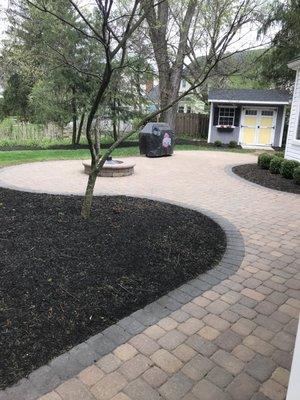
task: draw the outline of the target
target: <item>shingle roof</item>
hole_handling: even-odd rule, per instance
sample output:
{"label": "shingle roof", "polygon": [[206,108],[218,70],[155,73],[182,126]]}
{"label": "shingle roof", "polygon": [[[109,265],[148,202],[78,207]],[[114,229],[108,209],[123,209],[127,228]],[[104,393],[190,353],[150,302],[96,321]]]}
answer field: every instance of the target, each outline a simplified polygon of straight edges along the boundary
{"label": "shingle roof", "polygon": [[299,69],[300,65],[300,54],[297,56],[287,64],[289,68],[296,70]]}
{"label": "shingle roof", "polygon": [[248,102],[255,103],[253,102],[261,103],[259,102],[268,103],[281,103],[288,104],[290,100],[291,96],[287,91],[274,89],[269,90],[253,89],[210,89],[208,96],[208,101],[212,101],[214,100],[222,102],[223,101],[239,102],[239,103],[243,102],[247,103]]}

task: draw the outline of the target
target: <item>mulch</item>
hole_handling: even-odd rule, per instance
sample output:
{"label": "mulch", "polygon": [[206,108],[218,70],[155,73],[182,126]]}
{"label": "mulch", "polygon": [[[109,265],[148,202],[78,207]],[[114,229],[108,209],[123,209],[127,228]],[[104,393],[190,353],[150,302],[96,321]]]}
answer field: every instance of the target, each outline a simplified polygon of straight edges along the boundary
{"label": "mulch", "polygon": [[300,194],[300,185],[298,185],[291,179],[287,179],[278,174],[271,174],[269,170],[262,169],[256,164],[246,164],[233,167],[232,170],[234,173],[247,180],[268,188],[272,189],[291,193]]}
{"label": "mulch", "polygon": [[72,347],[200,274],[218,263],[226,248],[226,236],[222,229],[212,220],[198,212],[163,203],[121,196],[113,197],[95,197],[92,216],[88,222],[80,218],[81,197],[73,196],[64,196],[36,194],[0,189],[0,277],[0,389],[8,386]]}

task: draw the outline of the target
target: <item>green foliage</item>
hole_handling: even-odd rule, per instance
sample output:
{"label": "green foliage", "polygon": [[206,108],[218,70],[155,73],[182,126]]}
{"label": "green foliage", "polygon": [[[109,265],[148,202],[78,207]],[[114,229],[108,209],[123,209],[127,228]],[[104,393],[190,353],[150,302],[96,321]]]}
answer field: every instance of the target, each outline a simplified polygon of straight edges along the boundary
{"label": "green foliage", "polygon": [[274,155],[267,153],[263,153],[258,156],[258,165],[263,169],[269,169],[271,161],[274,156]]}
{"label": "green foliage", "polygon": [[236,72],[229,76],[229,81],[227,87],[233,88],[252,89],[260,89],[269,88],[269,85],[267,81],[263,81],[257,78],[261,75],[261,63],[260,61],[263,55],[265,50],[258,49],[256,50],[251,50],[243,52],[234,56],[236,59]]}
{"label": "green foliage", "polygon": [[[89,41],[75,29],[68,25],[62,23],[50,13],[45,13],[32,6],[25,0],[19,0],[10,7],[9,18],[10,24],[1,54],[2,73],[4,82],[4,98],[0,108],[0,115],[5,116],[13,115],[25,120],[45,124],[50,122],[63,126],[74,118],[78,119],[83,112],[88,110],[98,84],[103,68],[103,56],[101,47],[96,45],[95,41]],[[46,1],[49,10],[76,25],[79,29],[84,27],[83,21],[77,18],[77,14],[70,3],[57,0]],[[90,74],[86,76],[82,71],[88,70]],[[91,21],[97,17],[91,14]]]}
{"label": "green foliage", "polygon": [[70,110],[71,95],[66,86],[63,89],[63,81],[59,87],[56,82],[51,81],[47,81],[40,81],[36,82],[32,89],[29,99],[29,103],[33,111],[33,115],[32,119],[35,123],[42,124],[46,124],[51,121],[61,127],[62,127],[70,121],[71,109]]}
{"label": "green foliage", "polygon": [[293,178],[295,183],[300,185],[300,166],[299,166],[294,169]]}
{"label": "green foliage", "polygon": [[261,81],[273,82],[275,85],[288,88],[293,84],[295,77],[294,71],[293,71],[287,67],[287,63],[300,54],[300,5],[299,0],[291,0],[284,2],[277,0],[272,4],[272,10],[266,12],[267,17],[262,32],[263,34],[275,28],[277,32],[273,38],[272,42],[271,51],[267,52],[262,59]]}
{"label": "green foliage", "polygon": [[272,174],[279,174],[280,172],[281,165],[284,159],[281,157],[275,156],[271,159],[269,169]]}
{"label": "green foliage", "polygon": [[275,152],[274,155],[274,156],[282,158],[284,158],[284,152],[278,151],[279,152]]}
{"label": "green foliage", "polygon": [[280,172],[283,177],[288,179],[292,179],[293,177],[294,172],[295,168],[299,166],[299,164],[297,161],[291,160],[284,160],[281,165],[281,167]]}
{"label": "green foliage", "polygon": [[230,141],[228,145],[229,148],[237,148],[238,147],[238,143],[235,141]]}
{"label": "green foliage", "polygon": [[222,142],[218,140],[217,139],[214,143],[214,146],[219,147],[223,146],[222,145]]}
{"label": "green foliage", "polygon": [[19,116],[22,120],[28,120],[31,112],[28,102],[28,98],[31,90],[31,84],[26,79],[26,78],[18,73],[12,73],[9,77],[6,83],[5,89],[3,93],[3,97],[1,106],[2,116],[10,116],[15,115]]}
{"label": "green foliage", "polygon": [[11,136],[13,133],[13,126],[15,122],[16,124],[16,119],[12,117],[5,117],[0,123],[0,136]]}

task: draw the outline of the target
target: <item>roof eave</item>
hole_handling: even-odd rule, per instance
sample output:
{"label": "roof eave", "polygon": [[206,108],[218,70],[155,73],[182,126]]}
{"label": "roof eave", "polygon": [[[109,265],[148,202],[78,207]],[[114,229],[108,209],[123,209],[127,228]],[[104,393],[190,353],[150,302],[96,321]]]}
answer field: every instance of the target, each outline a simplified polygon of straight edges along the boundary
{"label": "roof eave", "polygon": [[289,62],[287,65],[290,69],[297,70],[300,68],[300,57],[296,59]]}
{"label": "roof eave", "polygon": [[208,102],[211,103],[227,103],[246,104],[256,104],[275,105],[289,105],[290,103],[290,101],[260,101],[248,100],[250,101],[242,100],[237,100],[219,99],[208,99]]}

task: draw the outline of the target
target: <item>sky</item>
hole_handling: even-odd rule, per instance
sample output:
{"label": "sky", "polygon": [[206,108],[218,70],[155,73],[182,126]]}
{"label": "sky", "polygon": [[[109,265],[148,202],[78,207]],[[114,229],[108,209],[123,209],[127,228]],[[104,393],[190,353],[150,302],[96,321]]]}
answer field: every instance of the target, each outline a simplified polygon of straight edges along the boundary
{"label": "sky", "polygon": [[5,13],[5,9],[7,9],[9,0],[0,0],[0,40],[2,40],[4,35],[4,32],[7,26]]}
{"label": "sky", "polygon": [[[261,42],[268,43],[270,39],[265,37],[263,40],[257,40],[257,34],[256,29],[252,29],[248,26],[245,26],[240,34],[240,38],[235,38],[236,42],[230,46],[229,50],[234,51],[247,48],[254,46],[258,46],[263,43]],[[0,49],[1,47],[1,43],[5,35],[5,31],[7,27],[7,22],[5,12],[9,4],[9,0],[0,0]],[[90,6],[90,0],[80,0],[81,5],[86,6]]]}

